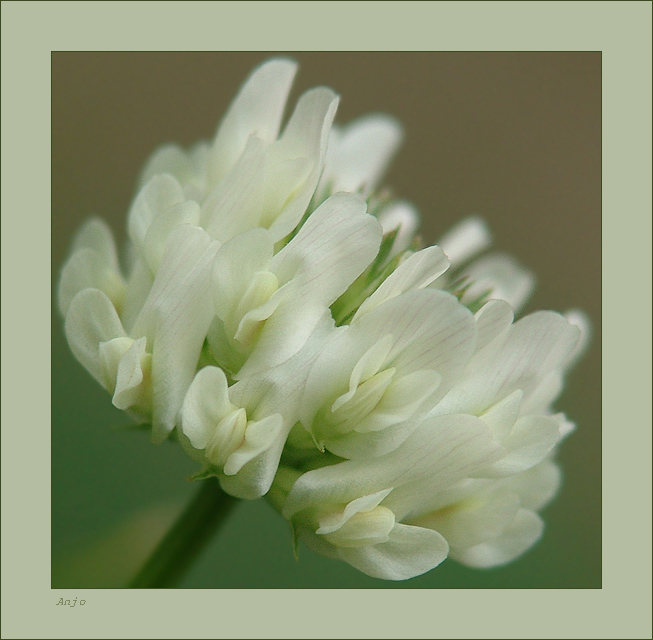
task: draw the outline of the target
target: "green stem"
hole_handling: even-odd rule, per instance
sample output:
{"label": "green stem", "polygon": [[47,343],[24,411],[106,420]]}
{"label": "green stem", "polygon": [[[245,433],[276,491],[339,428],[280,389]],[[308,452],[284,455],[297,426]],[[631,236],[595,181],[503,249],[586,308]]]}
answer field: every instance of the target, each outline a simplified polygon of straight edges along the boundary
{"label": "green stem", "polygon": [[190,568],[193,561],[205,547],[212,535],[220,526],[238,500],[223,492],[216,477],[201,481],[201,488],[194,498],[162,540],[133,580],[129,583],[128,588],[174,588]]}

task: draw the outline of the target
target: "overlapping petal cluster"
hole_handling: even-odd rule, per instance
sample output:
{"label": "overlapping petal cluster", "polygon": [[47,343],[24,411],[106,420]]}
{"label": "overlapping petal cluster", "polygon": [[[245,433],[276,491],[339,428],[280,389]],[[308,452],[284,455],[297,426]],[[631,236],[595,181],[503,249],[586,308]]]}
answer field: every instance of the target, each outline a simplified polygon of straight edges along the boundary
{"label": "overlapping petal cluster", "polygon": [[339,98],[328,88],[316,88],[302,95],[282,132],[282,116],[297,65],[281,58],[257,67],[236,97],[211,143],[202,142],[188,151],[171,144],[151,157],[128,217],[128,265],[120,265],[109,228],[94,218],[80,232],[60,280],[59,301],[69,345],[77,358],[112,395],[114,405],[152,424],[152,440],[159,443],[173,433],[187,452],[202,465],[196,477],[217,476],[226,492],[248,500],[266,495],[291,524],[295,537],[321,553],[341,559],[372,576],[399,581],[431,570],[449,555],[470,566],[491,566],[508,562],[529,548],[541,535],[542,522],[537,513],[556,493],[560,475],[552,459],[557,443],[573,428],[563,414],[552,411],[566,372],[582,348],[585,322],[581,314],[535,313],[516,321],[514,315],[529,295],[533,277],[507,256],[492,254],[472,261],[490,242],[481,220],[466,220],[434,246],[419,250],[414,238],[418,217],[409,203],[378,196],[377,185],[402,136],[398,123],[386,116],[369,116],[341,129],[332,124]]}

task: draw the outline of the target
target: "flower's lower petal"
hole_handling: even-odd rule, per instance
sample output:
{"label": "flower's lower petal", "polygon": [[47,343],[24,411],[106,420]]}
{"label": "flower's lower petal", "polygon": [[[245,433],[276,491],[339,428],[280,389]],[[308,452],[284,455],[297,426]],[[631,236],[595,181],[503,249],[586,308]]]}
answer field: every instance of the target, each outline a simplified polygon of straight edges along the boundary
{"label": "flower's lower petal", "polygon": [[498,537],[514,519],[520,507],[520,500],[515,493],[496,492],[488,496],[474,497],[457,505],[450,505],[443,509],[409,520],[412,524],[433,529],[437,531],[445,537],[452,549],[468,548]]}
{"label": "flower's lower petal", "polygon": [[389,494],[392,489],[390,488],[369,495],[363,496],[352,501],[340,512],[336,511],[320,519],[320,525],[316,533],[319,534],[326,534],[337,530],[357,513],[369,511],[377,507],[382,500]]}
{"label": "flower's lower petal", "polygon": [[533,511],[537,511],[545,507],[557,493],[561,483],[562,475],[559,467],[548,457],[542,462],[528,470],[501,481],[507,490],[518,494],[523,508]]}
{"label": "flower's lower petal", "polygon": [[519,509],[512,523],[506,527],[500,536],[493,540],[462,550],[452,550],[451,556],[459,562],[467,566],[479,568],[488,568],[502,565],[510,562],[521,555],[537,542],[541,536],[544,527],[543,522],[537,514],[527,509]]}
{"label": "flower's lower petal", "polygon": [[494,405],[479,416],[488,426],[494,437],[498,442],[504,442],[512,430],[519,416],[522,403],[523,393],[519,388],[511,394]]}
{"label": "flower's lower petal", "polygon": [[350,326],[368,341],[378,340],[383,336],[389,334],[394,336],[393,348],[388,357],[389,365],[404,373],[421,370],[433,370],[442,376],[443,387],[450,385],[463,369],[473,354],[475,345],[475,325],[471,313],[457,301],[455,297],[447,293],[429,289],[408,291],[385,302],[364,315]]}
{"label": "flower's lower petal", "polygon": [[296,513],[306,508],[325,503],[347,503],[360,496],[373,493],[391,487],[395,488],[383,503],[397,513],[398,520],[404,516],[398,512],[405,508],[408,512],[431,495],[435,488],[444,489],[483,465],[488,464],[505,454],[505,450],[493,440],[486,426],[477,417],[459,415],[423,420],[402,445],[390,453],[375,458],[344,462],[307,472],[300,477],[291,490],[284,508],[284,516],[290,518]]}
{"label": "flower's lower petal", "polygon": [[181,424],[182,430],[196,449],[205,449],[210,439],[212,431],[223,417],[236,407],[229,401],[227,380],[223,371],[217,367],[207,365],[196,374],[185,396],[181,411]]}
{"label": "flower's lower petal", "polygon": [[433,530],[397,523],[391,532],[388,541],[384,543],[354,548],[338,548],[339,556],[354,567],[372,577],[390,580],[406,580],[422,574],[434,568],[446,559],[449,549],[447,542],[443,536]]}
{"label": "flower's lower petal", "polygon": [[69,307],[65,322],[65,332],[71,350],[80,363],[87,369],[95,379],[107,388],[108,384],[100,356],[100,344],[126,335],[114,306],[107,296],[102,291],[95,289],[84,289],[74,297]]}
{"label": "flower's lower petal", "polygon": [[146,353],[146,337],[141,337],[132,344],[120,361],[117,371],[113,400],[113,405],[122,410],[127,410],[135,406],[147,413],[151,410],[151,354]]}
{"label": "flower's lower petal", "polygon": [[262,420],[248,423],[244,444],[236,452],[232,453],[225,465],[224,473],[220,475],[220,482],[225,491],[236,497],[246,499],[256,499],[266,494],[270,488],[277,470],[283,447],[290,429],[279,414],[274,414]]}

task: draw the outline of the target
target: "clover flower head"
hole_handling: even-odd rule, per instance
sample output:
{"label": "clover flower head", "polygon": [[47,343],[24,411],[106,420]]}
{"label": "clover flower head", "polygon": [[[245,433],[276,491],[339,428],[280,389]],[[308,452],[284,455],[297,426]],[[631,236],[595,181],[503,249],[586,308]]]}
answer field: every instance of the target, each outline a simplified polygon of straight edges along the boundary
{"label": "clover flower head", "polygon": [[346,561],[371,576],[393,580],[407,579],[432,569],[449,556],[469,566],[485,567],[508,563],[532,546],[543,532],[539,511],[555,496],[560,476],[553,458],[558,444],[574,427],[553,405],[562,390],[564,377],[587,341],[588,324],[582,313],[539,312],[514,320],[533,288],[534,276],[506,254],[481,254],[490,244],[489,230],[479,218],[466,219],[431,247],[421,248],[415,236],[419,217],[410,203],[390,198],[378,185],[401,139],[401,126],[391,116],[369,115],[341,128],[333,124],[339,96],[322,86],[303,93],[284,127],[282,117],[297,65],[290,60],[274,58],[255,69],[225,115],[213,140],[185,150],[172,144],[155,151],[142,173],[140,189],[128,213],[129,260],[121,264],[108,226],[93,218],[80,230],[61,276],[58,299],[68,341],[75,356],[112,396],[114,405],[151,424],[154,443],[173,435],[200,466],[196,478],[218,477],[225,492],[251,500],[265,495],[290,523],[295,537],[320,553]]}

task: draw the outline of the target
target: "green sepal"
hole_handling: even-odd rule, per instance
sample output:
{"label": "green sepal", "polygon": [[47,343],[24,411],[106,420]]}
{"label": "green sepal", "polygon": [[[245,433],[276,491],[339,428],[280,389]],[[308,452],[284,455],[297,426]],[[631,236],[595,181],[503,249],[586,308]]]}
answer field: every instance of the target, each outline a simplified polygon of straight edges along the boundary
{"label": "green sepal", "polygon": [[205,480],[209,478],[214,477],[219,478],[220,473],[219,469],[215,466],[207,463],[203,466],[201,470],[196,473],[188,478],[189,481],[198,481]]}
{"label": "green sepal", "polygon": [[389,255],[399,231],[399,227],[397,227],[382,236],[381,244],[377,256],[372,264],[371,271],[372,275],[379,270]]}
{"label": "green sepal", "polygon": [[290,524],[291,530],[291,544],[293,552],[293,556],[298,563],[299,559],[299,536],[295,524],[291,522]]}

